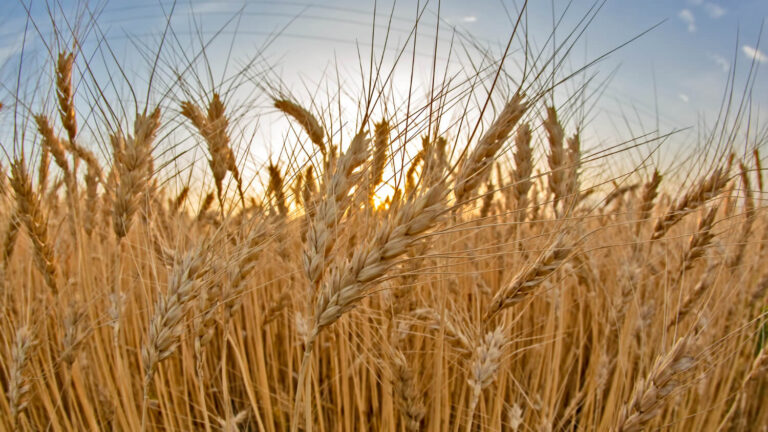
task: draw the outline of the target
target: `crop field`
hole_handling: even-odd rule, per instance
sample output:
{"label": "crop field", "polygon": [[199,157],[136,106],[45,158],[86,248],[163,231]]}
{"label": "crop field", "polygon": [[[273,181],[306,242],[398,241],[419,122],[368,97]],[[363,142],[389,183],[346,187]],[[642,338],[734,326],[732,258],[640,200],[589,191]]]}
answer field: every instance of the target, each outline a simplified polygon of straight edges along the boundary
{"label": "crop field", "polygon": [[[137,47],[148,68],[120,63],[107,44],[84,45],[88,38],[99,38],[98,16],[84,18],[82,27],[50,19],[55,32],[37,69],[18,64],[2,81],[0,187],[0,431],[616,431],[768,431],[768,217],[763,166],[768,127],[751,98],[753,68],[729,75],[719,117],[700,127],[696,145],[669,156],[678,131],[654,131],[620,139],[594,138],[587,113],[599,91],[588,82],[599,61],[567,63],[581,27],[544,48],[527,45],[524,5],[513,16],[500,55],[456,43],[448,52],[475,49],[479,61],[449,71],[437,65],[419,71],[408,54],[412,41],[393,42],[394,60],[373,48],[360,54],[357,81],[337,79],[331,69],[317,92],[286,84],[266,58],[236,64],[222,81],[208,79],[205,41],[187,51],[174,43],[171,25],[156,44]],[[266,150],[253,138],[267,115],[279,140]],[[416,78],[394,80],[396,68],[430,75],[426,91],[409,89]]]}

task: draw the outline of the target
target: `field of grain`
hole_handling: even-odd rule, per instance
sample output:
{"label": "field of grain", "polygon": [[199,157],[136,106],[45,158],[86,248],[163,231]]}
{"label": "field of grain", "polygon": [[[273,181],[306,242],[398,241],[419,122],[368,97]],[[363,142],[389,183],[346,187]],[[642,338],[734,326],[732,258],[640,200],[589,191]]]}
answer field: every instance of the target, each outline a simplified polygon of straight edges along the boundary
{"label": "field of grain", "polygon": [[[294,95],[265,84],[262,105],[244,103],[223,88],[174,89],[199,86],[201,81],[167,80],[149,89],[146,102],[116,107],[93,95],[90,106],[76,106],[76,91],[97,94],[111,84],[95,82],[87,72],[90,58],[74,48],[53,51],[45,67],[49,83],[34,88],[49,95],[47,104],[28,103],[19,91],[16,100],[1,100],[0,123],[7,130],[0,186],[0,431],[514,431],[767,430],[768,228],[761,157],[767,129],[750,115],[748,97],[736,93],[687,161],[670,170],[653,164],[669,135],[644,135],[627,142],[593,143],[586,141],[576,115],[585,102],[577,96],[562,101],[540,63],[524,76],[510,77],[500,59],[460,83],[444,80],[427,99],[414,94],[402,101],[387,91],[387,69],[369,68],[354,113],[334,109],[334,97]],[[255,169],[243,169],[244,135],[233,132],[250,110],[264,110],[287,121],[285,151]],[[193,146],[199,177],[180,167],[190,153],[174,152],[180,135]],[[638,147],[649,156],[617,175],[607,165],[621,166]]]}

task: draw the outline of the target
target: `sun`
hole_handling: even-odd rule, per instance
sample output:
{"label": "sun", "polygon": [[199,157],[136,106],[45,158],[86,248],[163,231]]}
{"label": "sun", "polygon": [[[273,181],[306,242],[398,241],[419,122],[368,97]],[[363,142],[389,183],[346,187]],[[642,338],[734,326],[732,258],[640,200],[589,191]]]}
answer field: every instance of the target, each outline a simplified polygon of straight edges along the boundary
{"label": "sun", "polygon": [[374,206],[377,210],[381,210],[385,209],[389,206],[389,202],[394,194],[396,189],[387,183],[383,183],[378,187],[372,198]]}

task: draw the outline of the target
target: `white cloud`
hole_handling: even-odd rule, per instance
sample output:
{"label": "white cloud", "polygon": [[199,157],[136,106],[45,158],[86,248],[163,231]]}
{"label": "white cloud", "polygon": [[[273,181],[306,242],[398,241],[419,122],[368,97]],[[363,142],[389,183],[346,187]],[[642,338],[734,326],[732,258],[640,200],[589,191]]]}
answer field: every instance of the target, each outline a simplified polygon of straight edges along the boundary
{"label": "white cloud", "polygon": [[690,102],[688,101],[690,100],[688,95],[681,93],[679,94],[678,95],[679,99],[686,104]]}
{"label": "white cloud", "polygon": [[473,23],[477,21],[477,17],[472,15],[468,16],[466,16],[462,18],[462,21],[466,23]]}
{"label": "white cloud", "polygon": [[704,3],[704,7],[709,16],[714,19],[717,19],[721,17],[726,14],[726,9],[714,3],[709,2],[705,4]]}
{"label": "white cloud", "polygon": [[756,48],[748,45],[743,45],[742,49],[746,56],[760,63],[764,63],[768,62],[768,56],[764,53]]}
{"label": "white cloud", "polygon": [[692,12],[688,9],[683,9],[678,13],[678,17],[687,24],[688,31],[692,33],[696,31],[696,27],[695,18]]}
{"label": "white cloud", "polygon": [[711,60],[717,64],[724,72],[728,72],[730,68],[730,64],[728,60],[724,57],[717,54],[711,53],[709,53],[708,56]]}

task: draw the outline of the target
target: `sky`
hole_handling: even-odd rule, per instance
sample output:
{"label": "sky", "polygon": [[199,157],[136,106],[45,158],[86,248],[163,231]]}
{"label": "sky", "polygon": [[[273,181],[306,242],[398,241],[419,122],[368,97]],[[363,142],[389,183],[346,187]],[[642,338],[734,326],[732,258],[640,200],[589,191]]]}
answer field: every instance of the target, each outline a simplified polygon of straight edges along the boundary
{"label": "sky", "polygon": [[[460,76],[484,49],[497,59],[502,56],[523,1],[400,0],[356,1],[351,0],[303,1],[172,1],[164,0],[106,1],[7,1],[0,21],[0,76],[7,96],[17,76],[22,43],[26,43],[25,66],[32,73],[45,70],[51,59],[40,41],[51,40],[51,14],[61,28],[76,26],[93,74],[102,77],[116,76],[116,62],[134,84],[146,75],[170,12],[173,35],[165,44],[163,61],[178,68],[185,62],[179,53],[195,53],[207,42],[206,55],[217,83],[259,54],[251,79],[304,100],[330,92],[327,78],[337,76],[351,87],[359,86],[361,57],[366,68],[371,49],[391,67],[401,48],[406,48],[392,79],[396,94],[406,95],[410,77],[411,34],[419,8],[423,8],[417,35],[414,75],[418,92],[428,93],[433,60]],[[755,112],[768,108],[768,43],[761,30],[768,13],[768,0],[576,0],[530,1],[511,51],[520,54],[524,34],[534,52],[543,52],[546,59],[575,30],[579,37],[566,57],[562,50],[555,55],[561,77],[591,64],[583,73],[558,88],[556,96],[560,103],[589,79],[591,111],[587,119],[597,141],[614,142],[651,132],[658,134],[682,130],[679,140],[695,146],[698,126],[715,122],[730,73],[734,73],[739,94],[754,64],[752,103]],[[514,53],[507,64],[512,79],[520,75],[522,62]],[[285,128],[285,123],[260,122],[265,130]],[[268,145],[260,160],[270,157],[279,144]],[[352,90],[345,109],[354,111]],[[106,44],[113,59],[103,59]],[[40,98],[36,103],[51,105],[49,99]],[[371,48],[371,28],[377,29]],[[276,138],[266,131],[268,141]]]}

